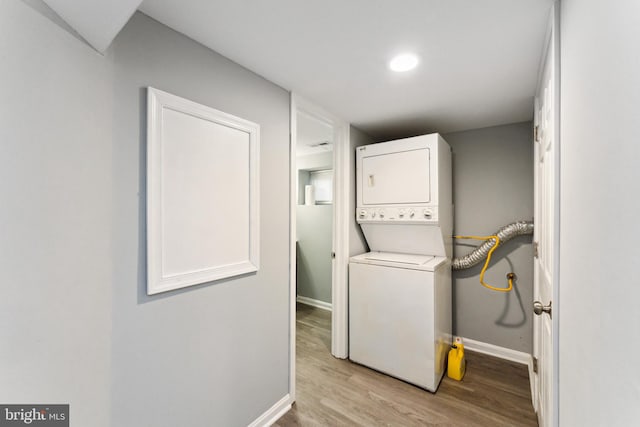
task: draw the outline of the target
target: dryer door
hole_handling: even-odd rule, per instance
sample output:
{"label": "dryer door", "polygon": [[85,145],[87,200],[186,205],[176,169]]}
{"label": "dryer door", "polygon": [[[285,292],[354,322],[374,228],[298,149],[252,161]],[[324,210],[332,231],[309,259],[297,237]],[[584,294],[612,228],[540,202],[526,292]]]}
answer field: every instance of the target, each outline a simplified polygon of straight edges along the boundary
{"label": "dryer door", "polygon": [[363,205],[375,205],[396,204],[400,205],[429,203],[431,198],[430,183],[430,150],[426,148],[363,157],[362,162],[361,184]]}

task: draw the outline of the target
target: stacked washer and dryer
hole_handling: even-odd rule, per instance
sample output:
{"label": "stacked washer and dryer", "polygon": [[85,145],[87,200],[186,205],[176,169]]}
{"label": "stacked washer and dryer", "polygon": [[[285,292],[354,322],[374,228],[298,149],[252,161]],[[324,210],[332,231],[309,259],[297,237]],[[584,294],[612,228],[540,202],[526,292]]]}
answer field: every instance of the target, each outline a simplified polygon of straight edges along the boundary
{"label": "stacked washer and dryer", "polygon": [[356,216],[371,251],[351,258],[349,266],[349,352],[351,360],[431,391],[435,392],[446,369],[446,359],[452,340],[451,330],[452,320],[451,278],[452,236],[453,221],[451,148],[438,133],[359,147],[356,154],[357,205]]}

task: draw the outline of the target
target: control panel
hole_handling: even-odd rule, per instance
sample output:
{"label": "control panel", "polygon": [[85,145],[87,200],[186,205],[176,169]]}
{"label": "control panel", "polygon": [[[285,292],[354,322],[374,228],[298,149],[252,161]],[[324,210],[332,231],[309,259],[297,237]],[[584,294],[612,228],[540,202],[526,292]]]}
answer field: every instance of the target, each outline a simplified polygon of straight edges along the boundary
{"label": "control panel", "polygon": [[433,223],[438,221],[438,209],[434,206],[428,207],[368,207],[358,208],[356,212],[357,220],[360,223],[384,222],[423,223]]}

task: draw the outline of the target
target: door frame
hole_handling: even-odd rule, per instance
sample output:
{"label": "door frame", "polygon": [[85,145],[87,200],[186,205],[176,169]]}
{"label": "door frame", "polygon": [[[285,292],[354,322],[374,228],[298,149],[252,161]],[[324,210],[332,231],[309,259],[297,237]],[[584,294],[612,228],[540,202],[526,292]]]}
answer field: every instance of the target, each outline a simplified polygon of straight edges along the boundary
{"label": "door frame", "polygon": [[[553,309],[551,318],[552,336],[552,368],[551,401],[550,416],[551,426],[559,427],[559,340],[560,300],[559,296],[560,244],[560,162],[561,152],[560,129],[560,110],[561,106],[560,93],[560,3],[555,1],[550,11],[543,52],[541,57],[534,103],[534,130],[539,121],[539,103],[538,94],[543,83],[545,64],[548,59],[552,60],[551,73],[554,87],[553,96],[551,100],[553,111],[553,127],[555,150],[553,161],[554,184],[553,191],[553,257],[552,262],[553,266],[552,283],[553,281],[552,300]],[[532,397],[532,402],[537,413],[539,404],[537,400],[539,383],[537,375],[531,385]],[[538,151],[538,146],[534,135],[534,171],[537,171]],[[534,181],[534,198],[541,197],[536,177]],[[537,286],[537,268],[534,268],[534,299]],[[537,341],[536,332],[534,327],[534,347]],[[538,231],[536,230],[533,241],[537,241]],[[531,371],[529,377],[533,379],[535,374]],[[548,53],[552,50],[552,56]]]}
{"label": "door frame", "polygon": [[347,308],[348,288],[347,284],[348,276],[349,243],[348,239],[349,221],[348,161],[349,157],[349,124],[341,119],[315,104],[292,92],[290,98],[290,225],[289,230],[290,244],[289,248],[290,254],[289,268],[290,330],[289,337],[290,341],[289,358],[290,364],[289,387],[292,403],[296,398],[295,374],[296,370],[296,272],[296,211],[298,194],[296,154],[297,142],[297,112],[301,111],[310,116],[330,124],[333,128],[333,190],[334,188],[332,247],[335,255],[332,264],[332,295],[331,354],[338,358],[348,358],[348,313]]}
{"label": "door frame", "polygon": [[559,426],[559,344],[559,322],[561,301],[559,297],[560,279],[560,206],[560,182],[561,176],[560,172],[561,148],[560,114],[561,104],[560,91],[561,74],[560,51],[561,46],[560,39],[560,1],[555,1],[552,9],[551,24],[553,36],[554,56],[554,67],[553,71],[555,88],[553,103],[554,113],[554,132],[557,146],[554,168],[555,178],[554,222],[553,243],[554,257],[553,261],[554,269],[553,279],[554,283],[552,299],[555,309],[555,314],[552,318],[552,327],[554,332],[552,344],[553,366],[552,407],[552,426]]}

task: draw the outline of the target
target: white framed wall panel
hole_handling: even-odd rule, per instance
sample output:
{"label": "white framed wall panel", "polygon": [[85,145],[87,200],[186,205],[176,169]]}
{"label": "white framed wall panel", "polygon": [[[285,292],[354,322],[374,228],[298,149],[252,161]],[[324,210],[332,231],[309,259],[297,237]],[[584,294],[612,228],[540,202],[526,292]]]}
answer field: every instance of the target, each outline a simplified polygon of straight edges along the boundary
{"label": "white framed wall panel", "polygon": [[149,87],[148,92],[147,177],[147,291],[149,295],[253,272],[259,269],[259,125],[183,98]]}

